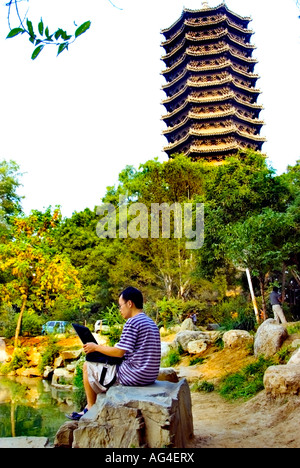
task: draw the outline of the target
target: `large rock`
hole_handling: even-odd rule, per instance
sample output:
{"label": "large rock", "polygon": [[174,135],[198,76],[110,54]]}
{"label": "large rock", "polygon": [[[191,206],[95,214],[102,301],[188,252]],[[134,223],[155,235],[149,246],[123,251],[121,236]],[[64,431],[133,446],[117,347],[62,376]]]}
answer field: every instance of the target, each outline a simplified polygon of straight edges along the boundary
{"label": "large rock", "polygon": [[205,352],[208,346],[206,342],[202,340],[193,340],[195,341],[190,341],[187,346],[187,350],[189,354],[195,354],[199,355]]}
{"label": "large rock", "polygon": [[158,381],[167,381],[171,382],[176,383],[179,381],[177,374],[174,368],[170,367],[166,368],[160,368],[159,374],[157,378]]}
{"label": "large rock", "polygon": [[254,353],[256,357],[263,354],[266,358],[274,355],[277,353],[288,336],[287,330],[281,325],[277,324],[276,320],[272,319],[268,319],[259,327],[255,336],[254,347]]}
{"label": "large rock", "polygon": [[22,449],[27,448],[44,448],[49,447],[49,442],[48,438],[44,437],[33,437],[22,436],[18,437],[0,438],[0,449],[5,448],[17,449],[22,448]]}
{"label": "large rock", "polygon": [[289,364],[287,365],[272,366],[267,369],[264,376],[264,384],[266,393],[275,398],[277,397],[289,395],[300,395],[300,364]]}
{"label": "large rock", "polygon": [[[142,387],[115,386],[110,388],[106,394],[98,396],[97,402],[92,408],[78,423],[78,428],[74,430],[72,438],[69,432],[71,427],[67,424],[63,426],[63,442],[73,439],[72,448],[118,448],[147,447],[151,448],[172,447],[185,448],[193,434],[193,425],[190,390],[186,379],[176,383],[157,381],[153,385]],[[60,446],[60,431],[58,431],[55,441],[55,446]]]}
{"label": "large rock", "polygon": [[249,332],[242,330],[231,330],[226,332],[223,336],[224,347],[227,348],[239,348],[248,346],[253,344],[253,338],[250,334]]}
{"label": "large rock", "polygon": [[188,346],[191,341],[196,341],[201,342],[208,344],[212,344],[220,337],[220,333],[216,331],[191,331],[187,330],[178,333],[173,343],[175,347],[181,346],[184,351],[188,351]]}
{"label": "large rock", "polygon": [[190,318],[188,318],[184,320],[180,327],[180,331],[188,331],[186,330],[192,331],[196,331],[197,329],[197,328],[194,324],[192,319]]}
{"label": "large rock", "polygon": [[0,363],[1,363],[5,362],[8,358],[8,356],[6,352],[6,347],[5,342],[3,338],[0,338]]}
{"label": "large rock", "polygon": [[298,350],[294,352],[292,356],[289,360],[287,364],[288,365],[293,365],[295,364],[300,365],[300,349],[298,349]]}

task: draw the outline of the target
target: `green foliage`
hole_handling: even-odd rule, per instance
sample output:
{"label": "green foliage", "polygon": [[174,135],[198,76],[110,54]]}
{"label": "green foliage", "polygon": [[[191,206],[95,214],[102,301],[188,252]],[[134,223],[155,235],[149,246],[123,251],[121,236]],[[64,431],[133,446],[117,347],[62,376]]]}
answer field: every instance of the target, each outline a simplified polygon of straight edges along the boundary
{"label": "green foliage", "polygon": [[109,343],[108,341],[109,346],[114,346],[120,339],[125,321],[120,312],[118,307],[113,303],[111,306],[106,308],[102,315],[102,318],[105,322],[110,328],[108,333]]}
{"label": "green foliage", "polygon": [[56,357],[58,357],[60,349],[60,348],[57,344],[57,339],[56,341],[55,337],[49,336],[49,338],[47,346],[42,355],[38,368],[41,373],[45,370],[46,366],[52,366]]}
{"label": "green foliage", "polygon": [[[237,267],[250,267],[259,309],[267,308],[265,298],[275,277],[281,282],[281,271],[288,271],[286,285],[292,274],[298,276],[300,267],[299,247],[300,231],[299,163],[278,177],[259,153],[247,151],[218,166],[204,164],[181,155],[162,163],[156,159],[145,162],[137,169],[129,165],[120,172],[118,184],[114,187],[108,187],[103,202],[113,203],[117,210],[117,239],[99,239],[96,230],[99,219],[96,210],[86,209],[62,220],[58,210],[47,209],[44,213],[34,210],[29,217],[21,216],[21,199],[17,195],[19,172],[16,163],[2,161],[0,167],[0,329],[7,334],[16,320],[16,306],[20,309],[26,299],[25,310],[33,310],[36,315],[27,323],[33,334],[33,321],[42,316],[44,320],[91,321],[106,318],[111,326],[111,342],[118,341],[122,323],[117,308],[112,306],[121,291],[129,285],[141,288],[145,298],[145,312],[159,324],[168,327],[181,323],[191,312],[197,312],[197,326],[213,322],[221,324],[224,329],[241,328],[251,330],[256,326],[252,304],[248,297],[249,291],[245,276]],[[205,203],[205,244],[198,252],[185,249],[185,239],[174,238],[174,218],[171,213],[171,238],[155,239],[120,237],[120,205],[129,207],[136,202],[143,203],[149,210],[152,203]],[[69,35],[61,27],[52,35],[42,19],[36,26],[28,21],[25,26],[31,36],[36,35],[34,42],[41,37],[65,44]],[[240,297],[226,298],[227,290],[242,286]],[[89,26],[85,23],[77,28],[74,34],[79,38]],[[65,283],[67,273],[73,271],[69,284]],[[20,29],[11,33],[11,38],[22,34]],[[34,48],[43,46],[41,41]]]}
{"label": "green foliage", "polygon": [[28,367],[28,362],[26,353],[26,349],[22,348],[16,348],[13,353],[11,361],[9,363],[1,365],[0,369],[2,374],[7,374],[12,371],[14,371],[20,368],[24,367]]}
{"label": "green foliage", "polygon": [[192,366],[198,364],[202,365],[205,360],[205,358],[201,357],[193,357],[190,359],[189,366]]}
{"label": "green foliage", "polygon": [[263,381],[264,374],[267,368],[277,363],[275,358],[270,358],[266,359],[261,355],[258,360],[253,363],[248,365],[238,373],[232,374],[224,378],[220,385],[219,392],[224,398],[231,400],[242,398],[246,400],[252,397],[264,388]]}
{"label": "green foliage", "polygon": [[161,367],[166,367],[166,368],[175,366],[175,365],[179,363],[181,358],[180,351],[178,350],[171,350],[162,358],[161,363]]}
{"label": "green foliage", "polygon": [[[68,50],[69,45],[73,43],[79,37],[89,29],[91,25],[91,21],[87,21],[76,28],[75,32],[70,34],[62,28],[59,28],[51,33],[48,26],[45,27],[42,17],[38,24],[36,30],[31,20],[26,15],[22,21],[20,15],[18,3],[23,0],[11,0],[7,3],[8,9],[8,19],[10,30],[6,38],[8,39],[16,37],[16,36],[25,34],[29,36],[29,41],[33,44],[35,48],[30,59],[35,60],[39,55],[46,45],[54,45],[58,47],[57,56],[61,54],[64,50]],[[11,29],[10,24],[11,7],[14,7],[21,24],[20,26]],[[26,27],[25,24],[25,17],[26,19]]]}
{"label": "green foliage", "polygon": [[82,355],[79,359],[76,364],[75,375],[73,380],[73,384],[76,388],[75,390],[74,399],[77,404],[77,406],[81,408],[85,406],[86,402],[86,397],[84,388],[83,377],[83,367],[85,360],[86,360],[84,355]]}
{"label": "green foliage", "polygon": [[24,335],[31,336],[35,336],[39,335],[44,321],[43,320],[41,316],[40,316],[32,310],[27,310],[29,311],[24,312],[22,323],[22,333],[24,337]]}
{"label": "green foliage", "polygon": [[215,322],[219,323],[220,327],[224,330],[238,329],[245,330],[249,331],[254,329],[256,325],[256,321],[254,313],[252,304],[244,296],[240,295],[235,297],[225,299],[214,307],[213,315]]}
{"label": "green foliage", "polygon": [[300,331],[300,323],[297,323],[293,325],[289,325],[287,326],[287,330],[289,334],[290,335],[295,333],[299,333]]}
{"label": "green foliage", "polygon": [[215,389],[215,387],[213,383],[209,382],[204,380],[205,381],[199,381],[195,383],[191,386],[191,391],[194,392],[202,392],[209,393],[214,391]]}

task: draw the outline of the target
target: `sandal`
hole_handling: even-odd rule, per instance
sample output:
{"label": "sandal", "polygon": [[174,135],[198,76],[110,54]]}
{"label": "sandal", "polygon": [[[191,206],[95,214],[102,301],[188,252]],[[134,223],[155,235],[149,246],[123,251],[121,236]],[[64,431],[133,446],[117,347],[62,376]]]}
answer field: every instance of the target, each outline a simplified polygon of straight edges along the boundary
{"label": "sandal", "polygon": [[70,414],[66,414],[66,417],[71,420],[78,421],[79,421],[82,416],[88,412],[88,409],[86,408],[85,407],[81,413],[75,412],[74,412],[69,415]]}

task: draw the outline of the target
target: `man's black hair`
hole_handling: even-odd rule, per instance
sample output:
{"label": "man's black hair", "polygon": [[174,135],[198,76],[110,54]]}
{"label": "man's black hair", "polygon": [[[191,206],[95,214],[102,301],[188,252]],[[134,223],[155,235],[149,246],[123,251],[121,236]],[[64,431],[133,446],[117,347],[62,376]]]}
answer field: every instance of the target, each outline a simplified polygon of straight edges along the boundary
{"label": "man's black hair", "polygon": [[122,297],[126,302],[130,300],[134,303],[137,309],[143,309],[143,296],[141,292],[137,288],[131,287],[127,287],[124,291],[120,293],[119,297],[123,296]]}
{"label": "man's black hair", "polygon": [[273,289],[274,292],[278,293],[279,289],[277,286],[274,286]]}

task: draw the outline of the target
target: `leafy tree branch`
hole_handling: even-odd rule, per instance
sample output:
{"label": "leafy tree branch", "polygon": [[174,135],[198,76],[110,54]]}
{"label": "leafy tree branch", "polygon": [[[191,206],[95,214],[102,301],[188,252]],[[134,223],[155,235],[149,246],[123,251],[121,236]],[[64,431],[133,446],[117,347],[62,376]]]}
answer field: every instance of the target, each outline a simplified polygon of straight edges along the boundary
{"label": "leafy tree branch", "polygon": [[[76,39],[87,31],[91,25],[91,21],[83,22],[78,28],[74,21],[76,29],[74,32],[70,33],[61,28],[56,29],[56,31],[50,32],[49,27],[45,25],[42,17],[36,28],[28,17],[28,9],[23,17],[19,8],[19,3],[25,0],[10,0],[6,5],[8,8],[8,24],[10,31],[7,36],[8,39],[25,34],[29,37],[29,41],[33,44],[34,48],[31,58],[33,61],[38,57],[46,45],[55,45],[57,48],[57,56],[61,54],[64,50],[68,50],[69,46],[76,41]],[[15,11],[18,23],[18,26],[12,28],[11,21],[13,9]]]}

